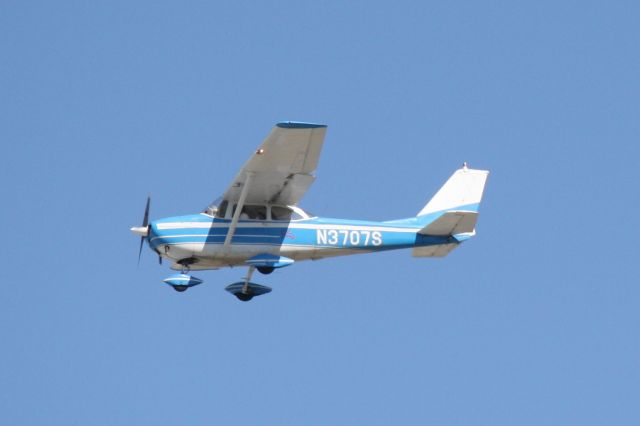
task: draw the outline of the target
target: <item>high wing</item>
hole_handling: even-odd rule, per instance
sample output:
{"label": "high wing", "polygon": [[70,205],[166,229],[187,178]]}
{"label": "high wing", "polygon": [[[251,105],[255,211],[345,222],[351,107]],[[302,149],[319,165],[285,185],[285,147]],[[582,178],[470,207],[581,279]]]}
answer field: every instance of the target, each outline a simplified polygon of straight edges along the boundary
{"label": "high wing", "polygon": [[[316,170],[326,131],[326,125],[295,122],[282,122],[277,124],[263,142],[244,165],[222,197],[231,203],[240,200],[244,190],[244,204],[263,204],[270,203],[282,205],[293,205],[298,203],[315,179],[312,173]],[[246,189],[243,188],[248,179],[249,183]]]}

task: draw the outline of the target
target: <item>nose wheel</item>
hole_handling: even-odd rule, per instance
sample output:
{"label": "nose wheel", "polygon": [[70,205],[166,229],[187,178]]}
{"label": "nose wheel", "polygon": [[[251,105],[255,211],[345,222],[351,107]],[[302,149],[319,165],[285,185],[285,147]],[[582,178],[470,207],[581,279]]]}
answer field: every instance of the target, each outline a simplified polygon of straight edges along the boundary
{"label": "nose wheel", "polygon": [[163,280],[166,283],[172,286],[173,289],[178,292],[183,292],[192,287],[202,283],[203,281],[196,277],[189,275],[190,267],[191,264],[195,263],[196,259],[188,258],[190,259],[184,259],[179,262],[182,267],[181,269],[181,273],[175,274]]}

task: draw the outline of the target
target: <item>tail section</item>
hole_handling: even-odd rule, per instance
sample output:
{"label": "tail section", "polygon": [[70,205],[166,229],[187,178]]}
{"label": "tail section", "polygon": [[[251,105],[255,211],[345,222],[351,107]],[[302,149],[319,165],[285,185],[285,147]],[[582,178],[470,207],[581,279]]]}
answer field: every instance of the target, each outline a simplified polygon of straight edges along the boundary
{"label": "tail section", "polygon": [[413,249],[413,257],[441,257],[445,256],[463,241],[475,235],[475,228],[478,216],[478,211],[489,171],[469,169],[465,166],[461,169],[457,170],[440,189],[436,194],[418,214],[416,218],[423,228],[417,233],[426,237],[454,237],[445,243],[439,244],[428,244],[424,246],[418,246]]}
{"label": "tail section", "polygon": [[470,169],[465,166],[454,173],[440,189],[436,194],[417,215],[418,217],[438,212],[461,211],[470,211],[477,212],[479,204],[481,200],[489,171]]}

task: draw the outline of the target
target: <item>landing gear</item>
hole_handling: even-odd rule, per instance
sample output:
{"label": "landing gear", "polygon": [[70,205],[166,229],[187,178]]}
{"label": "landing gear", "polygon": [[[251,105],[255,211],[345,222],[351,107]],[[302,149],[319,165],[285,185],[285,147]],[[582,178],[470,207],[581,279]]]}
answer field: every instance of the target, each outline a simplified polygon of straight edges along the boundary
{"label": "landing gear", "polygon": [[242,301],[246,302],[251,300],[254,296],[251,294],[238,293],[234,295],[241,301]]}
{"label": "landing gear", "polygon": [[253,297],[262,295],[271,291],[271,288],[265,286],[250,282],[251,277],[256,267],[250,266],[246,275],[243,281],[238,282],[231,284],[224,289],[232,294],[241,301],[245,302],[253,299]]}
{"label": "landing gear", "polygon": [[270,274],[273,272],[275,268],[274,267],[258,266],[257,269],[260,273],[265,274],[265,275]]}
{"label": "landing gear", "polygon": [[171,286],[175,291],[179,292],[183,292],[192,287],[200,284],[203,282],[201,279],[185,274],[175,274],[163,280],[167,284]]}
{"label": "landing gear", "polygon": [[240,290],[233,293],[240,301],[246,302],[251,300],[254,296],[252,289],[249,286],[251,277],[253,273],[256,268],[253,266],[249,266],[247,274],[244,279],[244,282]]}
{"label": "landing gear", "polygon": [[184,274],[188,274],[190,269],[190,265],[197,263],[198,259],[193,257],[189,258],[186,258],[176,262],[182,266],[181,273]]}
{"label": "landing gear", "polygon": [[249,283],[252,275],[256,267],[250,266],[248,269],[247,275],[245,277],[244,284],[242,288],[241,295],[247,300],[243,300],[243,298],[240,298],[238,294],[235,295],[241,300],[244,301],[252,300],[250,299],[254,296],[253,295],[249,287]]}
{"label": "landing gear", "polygon": [[204,281],[196,277],[189,275],[190,265],[196,262],[197,259],[192,258],[188,258],[177,262],[182,266],[181,273],[172,275],[162,281],[172,286],[173,289],[178,292],[183,292],[192,287],[198,285]]}

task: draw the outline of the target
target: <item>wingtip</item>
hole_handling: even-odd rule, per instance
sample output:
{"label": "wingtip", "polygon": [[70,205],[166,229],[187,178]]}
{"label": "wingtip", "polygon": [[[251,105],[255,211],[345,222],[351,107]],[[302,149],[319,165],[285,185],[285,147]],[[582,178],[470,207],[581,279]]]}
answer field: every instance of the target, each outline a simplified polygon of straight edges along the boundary
{"label": "wingtip", "polygon": [[284,122],[279,122],[275,125],[280,128],[295,129],[306,129],[321,128],[325,128],[328,126],[324,124],[310,123],[306,122],[286,121],[282,121]]}

